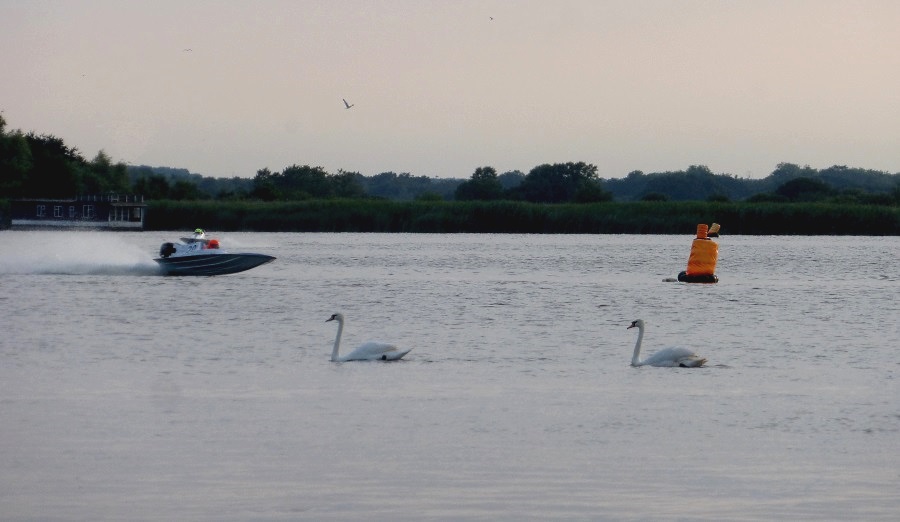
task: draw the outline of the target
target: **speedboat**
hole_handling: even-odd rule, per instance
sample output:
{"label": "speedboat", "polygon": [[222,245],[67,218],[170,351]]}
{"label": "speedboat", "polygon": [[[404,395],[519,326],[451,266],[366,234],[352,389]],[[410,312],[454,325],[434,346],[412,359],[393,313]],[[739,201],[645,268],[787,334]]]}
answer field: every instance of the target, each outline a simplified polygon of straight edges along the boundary
{"label": "speedboat", "polygon": [[189,238],[182,238],[180,243],[168,242],[161,244],[159,255],[155,260],[166,275],[199,276],[221,275],[242,272],[272,261],[276,257],[255,253],[233,253],[220,249],[218,239],[207,239],[202,233]]}

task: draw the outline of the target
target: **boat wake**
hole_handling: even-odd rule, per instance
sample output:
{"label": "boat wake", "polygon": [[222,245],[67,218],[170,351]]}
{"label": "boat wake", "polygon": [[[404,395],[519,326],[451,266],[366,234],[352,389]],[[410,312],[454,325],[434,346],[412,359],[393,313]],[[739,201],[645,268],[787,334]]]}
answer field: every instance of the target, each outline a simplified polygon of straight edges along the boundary
{"label": "boat wake", "polygon": [[125,242],[122,238],[102,232],[68,232],[31,231],[27,232],[4,232],[0,237],[0,275],[31,274],[60,275],[111,275],[146,276],[163,275],[159,267],[146,252],[136,245]]}

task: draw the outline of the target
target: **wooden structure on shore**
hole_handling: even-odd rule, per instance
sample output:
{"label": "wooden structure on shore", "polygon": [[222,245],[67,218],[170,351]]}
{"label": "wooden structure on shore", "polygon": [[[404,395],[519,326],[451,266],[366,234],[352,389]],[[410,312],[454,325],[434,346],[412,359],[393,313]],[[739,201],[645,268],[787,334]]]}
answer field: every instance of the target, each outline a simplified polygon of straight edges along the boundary
{"label": "wooden structure on shore", "polygon": [[101,195],[89,195],[68,199],[31,198],[15,199],[10,201],[10,224],[13,229],[31,228],[56,229],[69,228],[86,229],[143,230],[147,205],[142,196],[109,193]]}

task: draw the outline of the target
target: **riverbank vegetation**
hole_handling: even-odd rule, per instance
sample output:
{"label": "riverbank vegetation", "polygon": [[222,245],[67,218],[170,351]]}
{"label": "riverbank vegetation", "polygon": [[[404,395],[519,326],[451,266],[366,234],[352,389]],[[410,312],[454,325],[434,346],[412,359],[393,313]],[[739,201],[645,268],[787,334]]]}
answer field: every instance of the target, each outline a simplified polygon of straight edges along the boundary
{"label": "riverbank vegetation", "polygon": [[729,234],[849,234],[900,235],[900,175],[839,165],[820,170],[783,162],[764,179],[746,179],[711,172],[707,167],[694,165],[682,171],[646,174],[636,170],[621,178],[602,179],[596,166],[582,162],[542,164],[525,173],[516,171],[499,174],[492,166],[477,167],[468,179],[439,179],[386,172],[369,177],[353,172],[330,173],[320,167],[294,164],[279,171],[260,169],[253,177],[221,179],[200,176],[179,168],[135,166],[115,162],[101,150],[91,161],[56,136],[5,130],[6,122],[0,114],[0,227],[7,222],[9,198],[72,198],[78,195],[114,192],[142,195],[149,204],[146,225],[152,229],[191,229],[285,231],[588,233],[684,233],[693,230],[697,223],[721,222]]}
{"label": "riverbank vegetation", "polygon": [[160,201],[150,202],[146,228],[157,230],[191,230],[199,226],[211,230],[296,232],[395,232],[418,233],[575,233],[598,234],[691,234],[699,223],[721,222],[725,234],[772,235],[900,235],[900,207],[830,203],[808,203],[786,204],[766,202],[758,203],[688,202],[610,202],[586,204],[542,204],[508,201],[482,201],[462,202],[428,201],[401,202],[381,200],[346,200],[336,199],[292,202],[266,202]]}

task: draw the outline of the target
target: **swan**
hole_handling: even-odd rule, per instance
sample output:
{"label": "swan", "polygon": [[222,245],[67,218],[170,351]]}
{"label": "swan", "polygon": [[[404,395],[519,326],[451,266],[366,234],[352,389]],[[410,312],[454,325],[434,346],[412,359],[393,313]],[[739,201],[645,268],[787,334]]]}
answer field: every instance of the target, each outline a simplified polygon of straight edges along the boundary
{"label": "swan", "polygon": [[645,329],[645,325],[643,319],[636,319],[627,329],[637,327],[639,331],[632,358],[631,365],[636,367],[641,366],[670,367],[683,367],[687,368],[700,367],[708,360],[698,356],[692,351],[686,348],[674,347],[662,349],[643,361],[639,360],[642,340]]}
{"label": "swan", "polygon": [[340,313],[335,313],[325,322],[338,321],[338,328],[330,361],[339,362],[363,360],[379,360],[388,361],[399,360],[408,353],[412,349],[402,350],[394,345],[386,343],[371,341],[366,342],[345,356],[339,356],[340,343],[344,324],[344,316]]}

